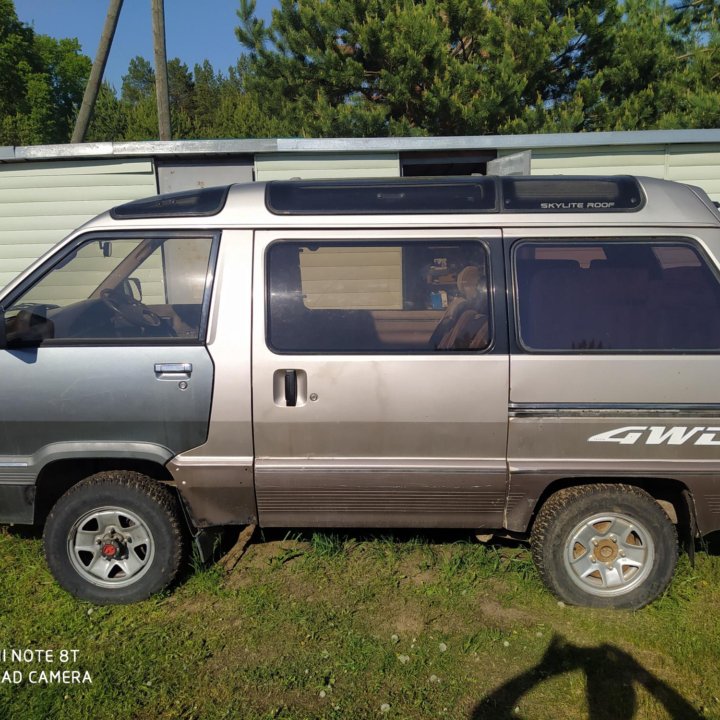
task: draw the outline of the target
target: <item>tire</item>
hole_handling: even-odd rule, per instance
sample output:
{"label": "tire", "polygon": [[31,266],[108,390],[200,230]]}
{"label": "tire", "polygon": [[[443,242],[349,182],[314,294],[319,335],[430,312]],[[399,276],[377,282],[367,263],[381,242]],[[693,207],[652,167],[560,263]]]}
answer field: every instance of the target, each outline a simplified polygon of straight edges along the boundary
{"label": "tire", "polygon": [[43,536],[47,563],[58,583],[75,597],[101,605],[130,603],[142,600],[166,587],[176,577],[184,551],[183,535],[179,520],[177,499],[167,487],[137,472],[125,471],[100,472],[78,483],[60,498],[48,516]]}
{"label": "tire", "polygon": [[559,490],[547,500],[538,514],[531,535],[532,556],[543,581],[556,596],[569,604],[603,608],[638,609],[658,598],[668,587],[677,564],[678,542],[675,527],[659,504],[646,492],[636,487],[627,485],[595,484]]}

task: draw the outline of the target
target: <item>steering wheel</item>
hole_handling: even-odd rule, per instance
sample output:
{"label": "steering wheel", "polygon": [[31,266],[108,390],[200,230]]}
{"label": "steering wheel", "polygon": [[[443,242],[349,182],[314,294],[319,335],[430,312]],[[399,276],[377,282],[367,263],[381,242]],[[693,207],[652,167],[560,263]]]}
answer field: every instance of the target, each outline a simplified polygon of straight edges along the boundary
{"label": "steering wheel", "polygon": [[136,300],[130,296],[116,289],[105,289],[101,291],[101,299],[113,312],[121,317],[127,322],[134,326],[156,328],[162,324],[162,319],[152,310],[141,302]]}

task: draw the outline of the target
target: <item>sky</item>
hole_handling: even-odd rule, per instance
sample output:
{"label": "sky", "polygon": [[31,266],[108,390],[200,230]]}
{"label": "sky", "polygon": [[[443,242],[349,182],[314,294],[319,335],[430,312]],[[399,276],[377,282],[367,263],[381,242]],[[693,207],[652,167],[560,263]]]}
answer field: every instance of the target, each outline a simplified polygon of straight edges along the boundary
{"label": "sky", "polygon": [[[227,69],[236,63],[241,47],[234,34],[234,29],[239,23],[236,13],[240,0],[165,0],[166,47],[168,59],[177,57],[191,68],[207,58],[216,70],[227,74]],[[78,38],[84,53],[94,60],[108,7],[108,0],[14,0],[18,18],[37,32],[57,38]],[[153,63],[151,15],[151,0],[124,0],[104,77],[119,91],[131,58],[140,55]],[[278,0],[257,0],[256,14],[267,21],[270,17],[272,8],[278,6]]]}

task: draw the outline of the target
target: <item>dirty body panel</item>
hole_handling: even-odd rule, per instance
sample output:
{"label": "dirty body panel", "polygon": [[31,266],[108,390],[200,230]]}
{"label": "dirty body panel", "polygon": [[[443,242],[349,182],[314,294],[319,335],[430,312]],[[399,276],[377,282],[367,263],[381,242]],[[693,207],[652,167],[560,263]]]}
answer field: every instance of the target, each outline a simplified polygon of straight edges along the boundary
{"label": "dirty body panel", "polygon": [[[690,489],[698,530],[703,534],[720,529],[720,387],[716,382],[720,347],[720,288],[715,260],[720,238],[717,230],[706,230],[699,239],[692,229],[649,234],[625,229],[605,229],[595,237],[574,231],[533,229],[516,240],[506,240],[515,286],[514,337],[518,343],[511,357],[511,377],[508,457],[510,473],[510,492],[523,498],[514,508],[508,508],[507,527],[515,531],[526,531],[539,501],[553,484],[557,488],[562,483],[629,479],[662,495],[662,488]],[[553,307],[555,327],[535,341],[531,303]],[[535,249],[535,276],[530,276],[532,261],[521,254],[528,245]],[[581,302],[592,310],[592,316],[583,319],[575,307]],[[594,283],[606,292],[599,300],[593,296]],[[654,247],[654,259],[642,255]]]}
{"label": "dirty body panel", "polygon": [[[466,267],[465,278],[472,276],[476,267],[501,263],[497,231],[403,230],[375,231],[258,232],[256,241],[253,346],[253,404],[257,497],[260,522],[265,525],[470,527],[502,527],[505,502],[508,358],[506,353],[503,293],[497,292],[489,310],[473,312],[477,325],[468,325],[466,350],[456,350],[463,339],[434,332],[445,311],[432,309],[433,292],[442,293],[442,280]],[[377,273],[380,266],[384,274],[373,282],[385,293],[382,302],[373,306],[351,289],[350,275]],[[267,293],[259,279],[270,275]]]}

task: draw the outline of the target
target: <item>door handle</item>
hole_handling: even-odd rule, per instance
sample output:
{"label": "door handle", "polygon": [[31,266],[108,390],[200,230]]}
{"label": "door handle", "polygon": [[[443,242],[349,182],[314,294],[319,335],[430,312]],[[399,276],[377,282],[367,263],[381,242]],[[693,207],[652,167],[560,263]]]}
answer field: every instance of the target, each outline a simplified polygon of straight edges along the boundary
{"label": "door handle", "polygon": [[297,370],[285,370],[285,381],[284,379],[286,405],[289,407],[297,407]]}
{"label": "door handle", "polygon": [[178,379],[178,377],[189,378],[192,372],[193,367],[191,363],[156,363],[154,366],[154,370],[155,374],[158,379]]}
{"label": "door handle", "polygon": [[274,370],[272,383],[273,401],[277,407],[290,408],[302,407],[306,404],[307,398],[307,372],[301,369],[283,369]]}

